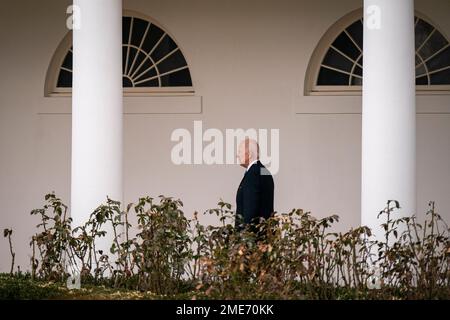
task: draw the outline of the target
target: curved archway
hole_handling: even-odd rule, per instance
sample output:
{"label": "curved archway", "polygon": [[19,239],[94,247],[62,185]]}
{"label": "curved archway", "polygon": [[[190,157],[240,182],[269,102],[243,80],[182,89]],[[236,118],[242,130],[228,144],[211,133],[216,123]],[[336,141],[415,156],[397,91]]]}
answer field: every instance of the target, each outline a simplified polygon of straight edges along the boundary
{"label": "curved archway", "polygon": [[[194,93],[194,88],[190,68],[181,48],[175,41],[173,36],[155,20],[145,15],[135,11],[125,10],[123,14],[123,78],[124,96],[140,95],[138,96],[167,94],[176,95]],[[46,77],[44,91],[45,96],[70,96],[72,87],[72,32],[69,31],[58,46],[51,60]]]}
{"label": "curved archway", "polygon": [[[304,90],[304,95],[360,95],[362,88],[363,48],[363,9],[357,9],[344,16],[331,26],[321,38],[310,59],[305,77]],[[450,41],[427,17],[416,11],[415,16],[416,67],[416,86],[418,94],[450,93]]]}

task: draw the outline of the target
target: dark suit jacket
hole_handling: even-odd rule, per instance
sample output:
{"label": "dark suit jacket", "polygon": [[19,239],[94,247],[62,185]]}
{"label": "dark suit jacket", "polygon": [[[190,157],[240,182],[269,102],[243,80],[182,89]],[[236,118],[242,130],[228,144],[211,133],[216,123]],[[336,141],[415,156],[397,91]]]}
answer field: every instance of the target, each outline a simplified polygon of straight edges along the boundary
{"label": "dark suit jacket", "polygon": [[274,183],[271,173],[258,161],[253,164],[245,174],[238,188],[236,199],[237,206],[236,207],[236,228],[240,229],[239,225],[243,223],[248,224],[252,222],[258,222],[259,218],[269,218],[274,212]]}

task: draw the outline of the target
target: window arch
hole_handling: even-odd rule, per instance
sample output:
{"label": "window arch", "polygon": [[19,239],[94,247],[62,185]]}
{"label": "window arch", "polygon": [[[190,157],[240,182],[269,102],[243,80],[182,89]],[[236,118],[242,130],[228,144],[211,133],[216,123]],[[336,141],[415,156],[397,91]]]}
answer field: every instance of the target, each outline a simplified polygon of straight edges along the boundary
{"label": "window arch", "polygon": [[[305,79],[305,95],[360,95],[362,90],[363,50],[363,12],[361,8],[350,13],[331,26],[319,42],[309,63]],[[416,12],[415,17],[416,81],[416,89],[418,94],[426,94],[441,93],[450,94],[450,43],[446,36],[424,16]]]}
{"label": "window arch", "polygon": [[[182,51],[171,35],[152,19],[136,12],[130,11],[124,11],[123,17],[122,44],[123,70],[123,81],[124,95],[151,95],[168,94],[177,95],[194,93],[190,69]],[[62,95],[71,96],[72,84],[72,32],[69,32],[62,41],[55,52],[47,72],[45,87],[45,96]]]}

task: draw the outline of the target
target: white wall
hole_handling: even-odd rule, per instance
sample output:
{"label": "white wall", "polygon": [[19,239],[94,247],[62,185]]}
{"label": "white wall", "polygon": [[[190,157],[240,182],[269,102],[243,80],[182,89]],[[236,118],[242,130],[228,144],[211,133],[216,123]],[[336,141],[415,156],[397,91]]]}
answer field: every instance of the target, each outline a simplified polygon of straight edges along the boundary
{"label": "white wall", "polygon": [[[207,0],[124,0],[124,8],[142,12],[156,19],[175,37],[189,63],[197,96],[203,97],[202,114],[125,114],[125,201],[130,202],[143,195],[157,196],[163,194],[181,198],[184,202],[187,215],[213,207],[221,197],[234,205],[236,189],[244,170],[236,166],[175,166],[170,162],[171,132],[177,128],[193,129],[193,120],[202,120],[205,128],[280,128],[280,171],[275,177],[275,207],[279,212],[301,207],[319,217],[335,213],[341,215],[340,230],[359,225],[360,189],[361,115],[295,114],[299,103],[320,104],[325,97],[302,98],[304,78],[310,56],[320,38],[330,25],[347,13],[362,6],[362,0],[301,0],[284,1],[236,0],[231,1]],[[28,266],[29,240],[38,221],[29,215],[30,210],[42,205],[44,195],[53,190],[69,204],[70,191],[70,145],[71,123],[70,115],[40,114],[46,107],[70,104],[70,98],[44,98],[44,79],[52,54],[65,34],[66,9],[71,0],[0,1],[1,78],[0,83],[0,228],[12,228],[17,261],[23,269]],[[418,212],[425,211],[428,200],[435,200],[439,211],[450,223],[450,201],[447,194],[450,189],[450,114],[418,115]],[[446,34],[450,36],[450,2],[446,0],[416,0],[416,8],[437,24]],[[0,270],[7,271],[10,263],[7,241],[0,241]],[[438,98],[439,103],[450,104],[450,96]],[[336,109],[347,100],[336,96]],[[132,98],[125,98],[125,108],[133,102]],[[210,217],[204,223],[215,223]]]}

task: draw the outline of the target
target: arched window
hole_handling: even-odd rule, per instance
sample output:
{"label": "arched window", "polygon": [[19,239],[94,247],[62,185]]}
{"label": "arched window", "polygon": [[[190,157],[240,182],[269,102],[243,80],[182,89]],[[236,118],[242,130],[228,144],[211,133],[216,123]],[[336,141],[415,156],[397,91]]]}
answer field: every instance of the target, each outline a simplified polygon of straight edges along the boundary
{"label": "arched window", "polygon": [[[180,48],[171,36],[160,26],[152,20],[138,13],[126,11],[123,16],[122,48],[123,60],[123,86],[125,95],[167,94],[194,93],[191,76],[188,64]],[[45,89],[45,96],[58,95],[70,95],[72,86],[72,32],[69,32],[59,46],[54,55],[47,74]]]}
{"label": "arched window", "polygon": [[[363,10],[356,10],[343,18],[333,25],[321,39],[313,54],[307,72],[305,82],[305,95],[324,94],[357,95],[361,94],[363,70]],[[415,22],[416,78],[417,93],[450,93],[450,44],[447,38],[427,19],[416,12]]]}

